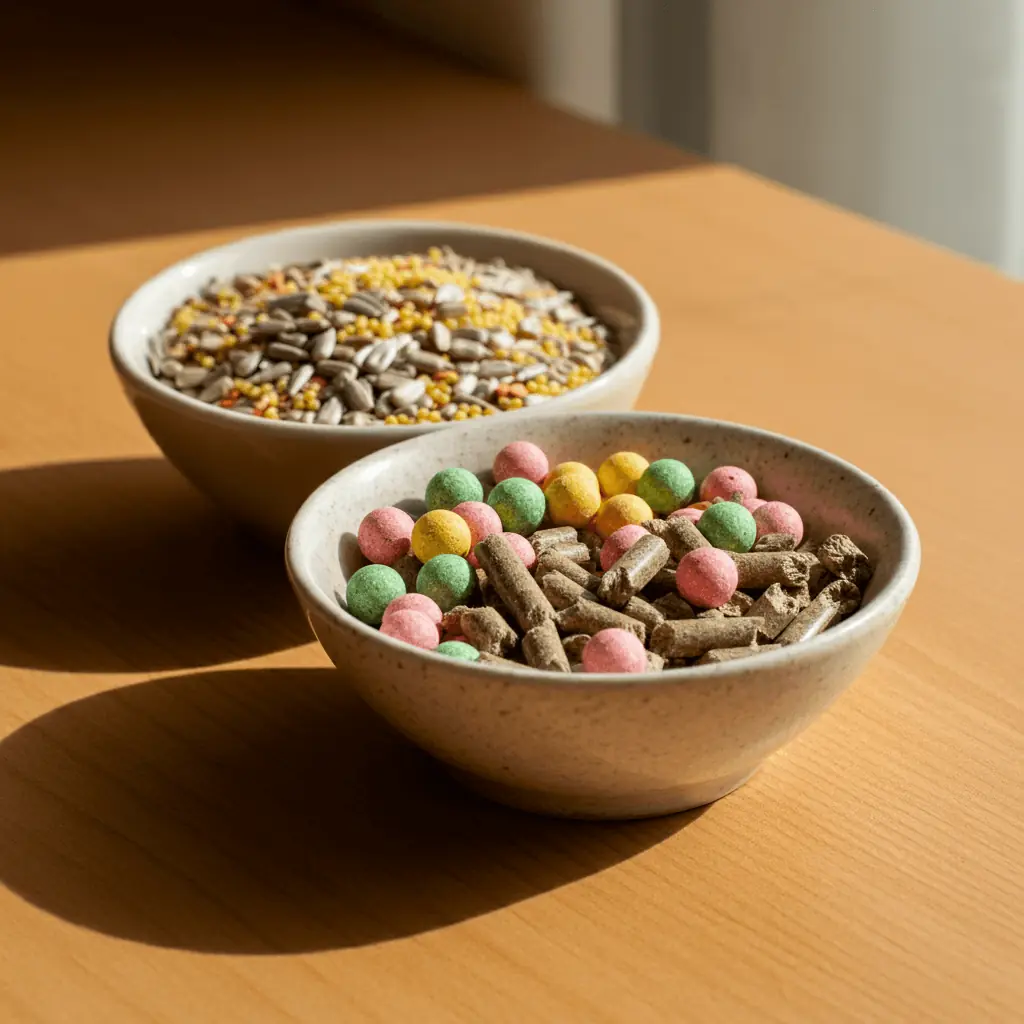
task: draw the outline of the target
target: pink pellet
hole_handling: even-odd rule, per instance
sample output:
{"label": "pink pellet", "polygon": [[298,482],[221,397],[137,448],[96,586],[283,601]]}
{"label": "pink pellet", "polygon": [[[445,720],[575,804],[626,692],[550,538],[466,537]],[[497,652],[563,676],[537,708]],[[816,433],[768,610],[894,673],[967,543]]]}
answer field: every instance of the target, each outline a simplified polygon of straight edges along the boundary
{"label": "pink pellet", "polygon": [[409,552],[414,521],[410,515],[397,507],[382,507],[372,511],[365,516],[360,523],[357,537],[359,547],[362,553],[370,562],[389,565]]}
{"label": "pink pellet", "polygon": [[701,484],[700,497],[702,501],[712,501],[716,496],[730,501],[738,491],[744,499],[757,498],[757,486],[753,477],[743,468],[732,466],[720,466],[711,471]]}
{"label": "pink pellet", "polygon": [[503,447],[496,457],[493,464],[493,473],[496,483],[508,478],[519,477],[530,480],[538,485],[542,484],[549,471],[549,461],[545,453],[535,444],[525,441],[515,441]]}
{"label": "pink pellet", "polygon": [[738,586],[738,571],[735,563],[728,553],[717,548],[706,547],[690,551],[680,560],[676,573],[677,588],[681,596],[691,604],[704,608],[716,608],[728,603]]}
{"label": "pink pellet", "polygon": [[687,507],[675,511],[669,514],[668,519],[676,517],[682,517],[687,519],[692,523],[696,524],[703,514],[703,510],[693,507]]}
{"label": "pink pellet", "polygon": [[804,533],[804,526],[800,515],[795,508],[785,502],[777,501],[770,501],[763,504],[753,512],[753,517],[757,526],[757,538],[767,534],[782,533],[791,534],[795,539],[797,546],[801,543]]}
{"label": "pink pellet", "polygon": [[392,600],[388,605],[383,616],[382,623],[386,623],[390,616],[398,612],[412,610],[424,615],[437,626],[440,627],[444,616],[439,606],[430,597],[417,593],[409,593]]}
{"label": "pink pellet", "polygon": [[529,541],[524,537],[518,534],[508,532],[504,532],[503,535],[523,562],[526,568],[532,570],[537,561],[537,555]]}
{"label": "pink pellet", "polygon": [[615,531],[605,540],[600,553],[601,570],[608,571],[622,555],[632,547],[639,539],[648,533],[644,528],[635,524],[628,524]]}
{"label": "pink pellet", "polygon": [[382,622],[380,632],[395,639],[426,650],[432,650],[437,647],[440,641],[438,628],[425,614],[414,610],[402,610],[394,613]]}
{"label": "pink pellet", "polygon": [[469,528],[471,537],[471,547],[467,559],[474,568],[479,568],[479,564],[473,551],[473,547],[488,535],[502,532],[502,524],[500,518],[495,510],[484,502],[468,501],[458,504],[452,511],[466,522]]}
{"label": "pink pellet", "polygon": [[742,504],[747,510],[753,514],[756,510],[767,503],[764,499],[758,498],[743,499]]}
{"label": "pink pellet", "polygon": [[648,664],[646,651],[641,641],[631,631],[615,628],[600,630],[592,636],[583,648],[582,659],[584,670],[589,673],[642,673],[647,671]]}

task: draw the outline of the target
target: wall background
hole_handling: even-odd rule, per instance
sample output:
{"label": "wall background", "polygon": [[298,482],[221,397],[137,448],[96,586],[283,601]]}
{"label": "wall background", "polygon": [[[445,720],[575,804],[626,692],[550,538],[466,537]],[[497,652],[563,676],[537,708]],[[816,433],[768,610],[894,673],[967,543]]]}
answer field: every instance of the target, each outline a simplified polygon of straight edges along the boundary
{"label": "wall background", "polygon": [[435,0],[353,0],[359,5],[484,67],[523,82],[548,101],[598,120],[617,122],[744,167],[1024,277],[1024,0],[889,0],[871,5],[859,0]]}

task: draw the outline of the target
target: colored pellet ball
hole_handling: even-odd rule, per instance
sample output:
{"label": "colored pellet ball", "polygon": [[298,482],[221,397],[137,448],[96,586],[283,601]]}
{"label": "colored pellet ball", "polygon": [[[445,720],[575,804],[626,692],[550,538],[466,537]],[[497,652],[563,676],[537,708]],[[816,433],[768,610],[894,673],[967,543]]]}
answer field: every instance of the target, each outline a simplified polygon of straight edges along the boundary
{"label": "colored pellet ball", "polygon": [[479,479],[468,470],[461,468],[447,468],[436,473],[429,482],[426,489],[425,500],[429,510],[445,509],[450,510],[463,502],[482,501],[484,496],[483,487]]}
{"label": "colored pellet ball", "polygon": [[643,499],[634,494],[622,493],[609,498],[602,504],[596,515],[595,524],[596,531],[602,539],[607,539],[617,530],[627,525],[638,525],[655,517],[650,507]]}
{"label": "colored pellet ball", "polygon": [[596,477],[592,479],[583,474],[575,473],[568,473],[551,480],[544,493],[547,501],[548,510],[552,523],[556,526],[570,526],[580,529],[586,527],[601,506],[601,499]]}
{"label": "colored pellet ball", "polygon": [[537,555],[533,547],[527,539],[518,533],[505,532],[504,535],[506,539],[515,552],[523,562],[527,569],[533,569],[537,561]]}
{"label": "colored pellet ball", "polygon": [[391,616],[401,611],[415,611],[425,616],[439,628],[443,618],[443,613],[436,603],[429,598],[418,593],[408,593],[391,601],[384,613],[382,623],[386,623]]}
{"label": "colored pellet ball", "polygon": [[474,568],[478,567],[478,563],[472,549],[485,537],[493,533],[502,533],[502,524],[500,518],[495,510],[485,503],[476,501],[467,501],[456,506],[452,511],[466,522],[470,530],[471,540],[470,551],[467,557]]}
{"label": "colored pellet ball", "polygon": [[801,543],[804,533],[804,526],[800,515],[797,510],[787,503],[779,501],[767,501],[752,513],[756,526],[757,539],[767,534],[783,533],[792,535],[795,539],[796,546]]}
{"label": "colored pellet ball", "polygon": [[466,559],[454,554],[441,554],[432,558],[424,564],[417,577],[417,592],[432,599],[444,613],[458,605],[466,603],[472,593],[476,579],[475,572]]}
{"label": "colored pellet ball", "polygon": [[488,497],[488,504],[497,512],[505,531],[526,535],[534,533],[543,519],[546,505],[543,491],[533,482],[524,478],[512,477],[498,483]]}
{"label": "colored pellet ball", "polygon": [[717,608],[729,602],[735,592],[738,584],[738,570],[732,558],[722,549],[704,547],[688,552],[680,561],[676,571],[676,584],[680,595],[691,604],[704,608]]}
{"label": "colored pellet ball", "polygon": [[478,661],[480,656],[478,650],[474,647],[466,642],[455,640],[450,640],[441,643],[436,647],[435,652],[455,659],[473,662]]}
{"label": "colored pellet ball", "polygon": [[439,632],[437,626],[425,615],[418,611],[409,609],[397,611],[386,616],[381,624],[380,632],[392,638],[426,650],[433,650],[439,645]]}
{"label": "colored pellet ball", "polygon": [[558,464],[551,471],[545,479],[543,486],[544,490],[557,478],[574,475],[583,477],[594,485],[595,489],[599,489],[600,485],[596,473],[584,463],[571,461]]}
{"label": "colored pellet ball", "polygon": [[609,497],[628,493],[633,494],[637,493],[637,484],[649,467],[648,461],[642,456],[633,452],[618,452],[605,459],[598,470],[598,478],[603,494]]}
{"label": "colored pellet ball", "polygon": [[655,512],[667,514],[679,509],[687,504],[692,498],[695,487],[695,481],[692,473],[686,465],[678,460],[665,458],[655,461],[648,466],[636,485],[636,494],[648,503]]}
{"label": "colored pellet ball", "polygon": [[542,485],[549,473],[549,461],[543,450],[531,442],[515,441],[505,446],[497,455],[493,464],[493,474],[496,482],[515,477],[525,478],[538,485]]}
{"label": "colored pellet ball", "polygon": [[753,516],[739,502],[725,501],[711,505],[704,513],[696,525],[698,529],[713,547],[740,553],[749,551],[755,542],[757,535],[757,528]]}
{"label": "colored pellet ball", "polygon": [[696,524],[703,514],[703,510],[691,506],[675,511],[666,518],[670,519],[678,517],[682,517],[687,519],[692,523]]}
{"label": "colored pellet ball", "polygon": [[629,524],[618,529],[605,540],[600,553],[600,563],[603,571],[609,571],[618,559],[624,554],[641,538],[648,533],[642,526],[635,524]]}
{"label": "colored pellet ball", "polygon": [[630,631],[617,628],[607,628],[596,633],[586,642],[582,652],[582,662],[584,670],[588,673],[641,673],[647,671],[647,653],[642,642]]}
{"label": "colored pellet ball", "polygon": [[398,572],[388,566],[375,564],[359,568],[348,580],[346,591],[346,603],[351,614],[363,622],[375,626],[379,625],[388,606],[392,601],[406,593],[405,584]]}
{"label": "colored pellet ball", "polygon": [[470,528],[464,519],[451,510],[438,509],[431,511],[420,517],[413,528],[411,540],[413,553],[420,561],[425,563],[438,555],[447,554],[463,556],[468,553],[472,541]]}
{"label": "colored pellet ball", "polygon": [[381,564],[391,564],[409,552],[414,522],[410,515],[397,507],[381,507],[373,510],[363,518],[358,529],[358,545],[363,555],[371,562]]}
{"label": "colored pellet ball", "polygon": [[742,500],[741,505],[753,514],[756,510],[767,503],[766,500],[759,498],[749,498]]}
{"label": "colored pellet ball", "polygon": [[711,471],[701,484],[700,497],[702,501],[712,501],[716,496],[730,501],[738,492],[742,499],[757,498],[757,486],[753,477],[744,469],[734,466],[720,466]]}

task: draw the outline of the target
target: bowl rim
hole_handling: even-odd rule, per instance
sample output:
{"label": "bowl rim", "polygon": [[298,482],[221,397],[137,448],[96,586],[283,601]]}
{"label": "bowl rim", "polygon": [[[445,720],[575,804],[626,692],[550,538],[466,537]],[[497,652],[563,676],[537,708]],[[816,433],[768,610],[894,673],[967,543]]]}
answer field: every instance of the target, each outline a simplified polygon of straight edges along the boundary
{"label": "bowl rim", "polygon": [[[356,618],[324,594],[305,565],[300,548],[316,508],[338,478],[365,463],[394,457],[393,446],[364,457],[336,472],[308,496],[291,523],[285,543],[285,563],[291,581],[302,602],[309,601],[321,615],[355,631],[359,635],[413,657],[426,658],[438,666],[465,667],[520,684],[549,687],[594,687],[598,688],[678,684],[726,675],[744,677],[812,655],[822,654],[870,634],[875,624],[906,602],[915,585],[920,568],[921,548],[917,527],[903,504],[874,477],[842,458],[816,446],[773,431],[729,421],[664,412],[589,412],[576,414],[587,418],[608,417],[635,419],[673,418],[679,422],[734,429],[775,440],[824,459],[876,490],[899,523],[903,552],[892,576],[867,607],[810,640],[737,661],[634,674],[618,673],[587,673],[553,674],[526,666],[488,667],[427,651],[392,638]],[[402,445],[429,444],[428,438],[413,438]],[[556,420],[561,417],[549,414],[545,419]]]}
{"label": "bowl rim", "polygon": [[[309,424],[239,415],[214,404],[203,403],[164,384],[145,369],[138,371],[127,354],[148,343],[148,337],[137,340],[130,336],[125,323],[148,305],[152,294],[166,279],[192,274],[250,246],[285,240],[311,239],[354,231],[368,231],[386,226],[389,230],[465,234],[498,240],[507,239],[561,252],[617,279],[635,298],[639,311],[635,341],[625,355],[599,377],[558,398],[560,410],[572,409],[581,399],[599,401],[604,390],[614,387],[617,378],[642,369],[643,362],[651,360],[660,340],[660,317],[655,302],[639,281],[616,264],[595,253],[552,238],[521,231],[457,221],[382,217],[361,219],[341,219],[243,236],[233,241],[193,253],[155,273],[135,289],[121,304],[111,323],[108,335],[108,355],[120,376],[161,405],[215,424],[233,424],[241,429],[276,432],[299,431],[300,435],[323,440],[347,438],[393,443],[416,437],[426,432],[454,426],[449,422],[365,426],[317,424],[314,431]],[[515,412],[532,418],[551,414],[544,403],[532,408],[525,407]]]}

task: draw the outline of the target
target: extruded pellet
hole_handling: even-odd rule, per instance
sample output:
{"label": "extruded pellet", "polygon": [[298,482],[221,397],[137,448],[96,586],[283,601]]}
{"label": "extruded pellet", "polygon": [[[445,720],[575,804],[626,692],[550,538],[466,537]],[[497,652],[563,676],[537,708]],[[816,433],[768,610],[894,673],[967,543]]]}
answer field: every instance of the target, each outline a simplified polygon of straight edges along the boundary
{"label": "extruded pellet", "polygon": [[747,612],[748,616],[761,618],[765,621],[761,631],[764,636],[773,640],[786,628],[800,610],[801,606],[796,598],[791,596],[778,584],[772,584],[753,604]]}
{"label": "extruded pellet", "polygon": [[548,550],[539,558],[536,573],[537,580],[541,581],[548,572],[556,571],[590,591],[596,591],[600,582],[600,578],[575,562],[554,551]]}
{"label": "extruded pellet", "polygon": [[535,580],[507,539],[502,534],[493,534],[486,537],[476,545],[474,551],[489,580],[524,632],[555,616],[555,611]]}
{"label": "extruded pellet", "polygon": [[786,586],[798,586],[808,581],[811,564],[809,557],[788,552],[750,552],[731,555],[738,569],[738,589],[764,589],[775,583]]}
{"label": "extruded pellet", "polygon": [[692,550],[710,546],[709,542],[700,532],[694,524],[684,517],[678,516],[664,520],[650,520],[643,523],[643,527],[663,539],[668,546],[673,558],[679,560]]}
{"label": "extruded pellet", "polygon": [[847,535],[833,534],[822,543],[817,552],[818,560],[834,575],[861,587],[871,578],[873,572],[869,559]]}
{"label": "extruded pellet", "polygon": [[569,560],[584,566],[589,566],[592,561],[591,551],[584,543],[578,543],[564,544],[553,546],[547,549],[549,552],[556,553]]}
{"label": "extruded pellet", "polygon": [[496,655],[491,654],[487,652],[480,652],[479,661],[476,663],[496,668],[507,669],[522,669],[526,667],[521,663]]}
{"label": "extruded pellet", "polygon": [[562,545],[575,545],[578,541],[578,534],[576,528],[569,526],[561,526],[547,529],[539,530],[530,537],[530,542],[535,552],[539,556],[548,549]]}
{"label": "extruded pellet", "polygon": [[645,641],[647,633],[646,626],[638,620],[596,602],[580,601],[558,612],[556,618],[556,622],[560,631],[568,633],[584,633],[591,635],[605,629],[612,628],[625,629],[634,633],[641,642]]}
{"label": "extruded pellet", "polygon": [[696,617],[693,608],[677,593],[668,593],[652,602],[653,607],[657,609],[667,620],[687,620]]}
{"label": "extruded pellet", "polygon": [[770,651],[780,649],[781,645],[777,644],[764,644],[766,645],[719,649],[709,651],[700,658],[695,664],[699,665],[721,663],[752,657]]}
{"label": "extruded pellet", "polygon": [[620,610],[625,614],[643,623],[648,630],[648,634],[667,617],[652,604],[638,596],[633,596]]}
{"label": "extruded pellet", "polygon": [[666,663],[664,658],[660,655],[652,651],[647,651],[648,670],[654,672],[664,671]]}
{"label": "extruded pellet", "polygon": [[597,591],[600,600],[615,607],[620,607],[643,589],[668,562],[670,551],[665,541],[653,534],[642,535],[618,560],[602,578]]}
{"label": "extruded pellet", "polygon": [[567,607],[579,600],[597,601],[597,597],[592,593],[560,572],[550,571],[541,578],[541,589],[554,608],[559,610]]}
{"label": "extruded pellet", "polygon": [[514,648],[519,639],[516,633],[496,610],[490,607],[466,609],[462,614],[460,622],[461,631],[469,642],[480,651],[485,651],[491,654],[503,655]]}
{"label": "extruded pellet", "polygon": [[650,649],[666,658],[697,657],[712,649],[746,646],[755,642],[758,631],[763,624],[763,620],[751,617],[728,619],[703,619],[667,621],[656,627],[652,634]]}
{"label": "extruded pellet", "polygon": [[547,620],[528,630],[523,637],[522,650],[528,664],[533,668],[549,671],[570,672],[570,666],[554,621]]}
{"label": "extruded pellet", "polygon": [[587,634],[579,633],[577,634],[572,634],[562,639],[562,646],[570,663],[578,663],[582,658],[583,649],[591,637]]}
{"label": "extruded pellet", "polygon": [[846,580],[836,580],[825,588],[786,628],[778,637],[778,644],[786,645],[810,639],[824,631],[839,617],[855,610],[859,605],[861,595],[858,586]]}
{"label": "extruded pellet", "polygon": [[766,534],[757,539],[753,547],[753,552],[781,552],[794,551],[796,547],[796,539],[792,534],[784,533],[775,533],[773,534]]}

